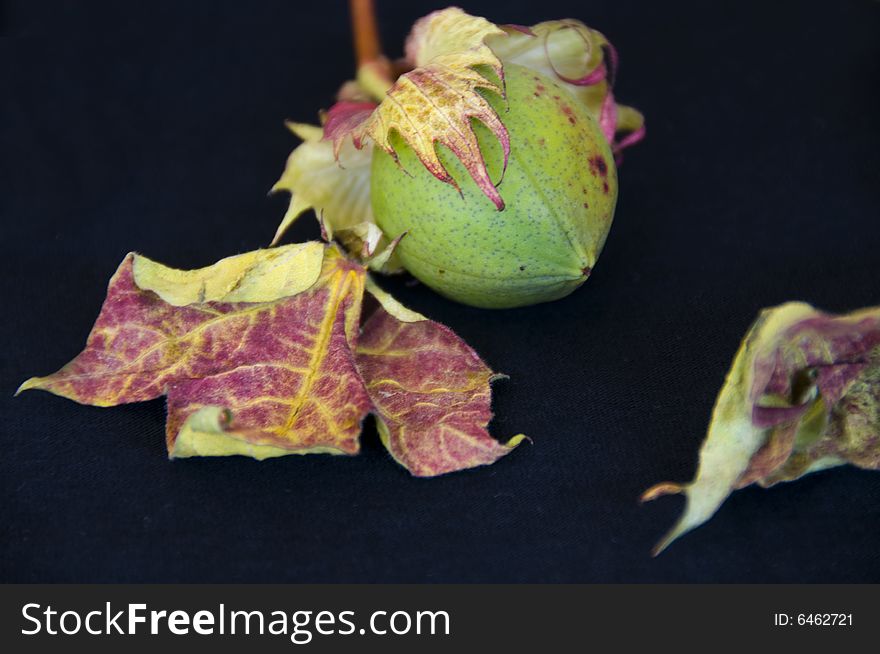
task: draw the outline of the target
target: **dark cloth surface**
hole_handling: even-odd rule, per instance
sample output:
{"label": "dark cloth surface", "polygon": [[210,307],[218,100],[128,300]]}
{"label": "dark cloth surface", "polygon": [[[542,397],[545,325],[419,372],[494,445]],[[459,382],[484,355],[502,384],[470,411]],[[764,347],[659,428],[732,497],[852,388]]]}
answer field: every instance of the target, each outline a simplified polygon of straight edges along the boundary
{"label": "dark cloth surface", "polygon": [[[354,68],[347,14],[343,2],[54,3],[14,2],[5,6],[2,51],[2,226],[0,277],[2,285],[0,579],[7,581],[733,582],[880,582],[880,474],[845,467],[766,490],[751,488],[735,493],[711,521],[653,560],[648,550],[681,511],[681,498],[639,506],[638,495],[655,481],[691,479],[716,393],[741,338],[760,308],[797,298],[834,312],[880,304],[878,273],[880,5],[875,2],[467,2],[464,9],[500,22],[530,23],[572,15],[605,32],[622,54],[616,96],[647,114],[648,139],[625,155],[615,224],[591,280],[565,300],[516,310],[488,311],[460,306],[399,278],[382,282],[405,303],[456,330],[496,369],[511,377],[495,386],[493,434],[505,438],[522,431],[534,439],[495,465],[430,480],[412,478],[385,453],[369,421],[361,457],[296,456],[261,462],[238,457],[167,461],[162,400],[108,409],[92,408],[36,391],[11,399],[21,380],[58,369],[81,349],[102,301],[107,281],[127,251],[136,250],[173,267],[194,267],[267,244],[283,214],[287,197],[266,197],[296,141],[281,125],[284,118],[313,122]],[[439,6],[421,1],[379,3],[385,50],[397,56],[411,21]],[[318,237],[314,219],[305,216],[285,242]]]}

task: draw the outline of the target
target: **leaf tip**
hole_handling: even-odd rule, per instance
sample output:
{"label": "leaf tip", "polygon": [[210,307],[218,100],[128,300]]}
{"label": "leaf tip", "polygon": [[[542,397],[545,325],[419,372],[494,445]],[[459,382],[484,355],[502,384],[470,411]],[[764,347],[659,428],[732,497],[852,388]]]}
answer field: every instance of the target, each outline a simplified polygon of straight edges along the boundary
{"label": "leaf tip", "polygon": [[44,378],[38,377],[31,377],[22,383],[14,393],[13,397],[17,397],[23,392],[29,390],[41,388],[42,383]]}
{"label": "leaf tip", "polygon": [[650,554],[652,558],[658,557],[662,552],[666,550],[671,543],[673,539],[671,537],[667,536],[660,541],[652,547]]}
{"label": "leaf tip", "polygon": [[321,139],[323,135],[323,130],[319,127],[305,123],[301,123],[289,120],[285,120],[285,126],[290,132],[303,141],[316,141]]}
{"label": "leaf tip", "polygon": [[680,520],[670,531],[657,542],[651,550],[651,557],[655,558],[663,552],[675,541],[681,536],[691,530],[696,525],[689,525]]}
{"label": "leaf tip", "polygon": [[[646,490],[640,497],[640,502],[644,503],[666,495],[686,493],[687,485],[673,482],[661,482]],[[651,557],[656,557],[661,553],[673,542],[684,533],[694,527],[687,525],[682,518],[652,549],[651,552]]]}
{"label": "leaf tip", "polygon": [[504,447],[508,448],[510,450],[514,449],[524,441],[528,441],[529,444],[533,444],[532,439],[524,434],[518,434],[509,439],[506,443],[503,443]]}

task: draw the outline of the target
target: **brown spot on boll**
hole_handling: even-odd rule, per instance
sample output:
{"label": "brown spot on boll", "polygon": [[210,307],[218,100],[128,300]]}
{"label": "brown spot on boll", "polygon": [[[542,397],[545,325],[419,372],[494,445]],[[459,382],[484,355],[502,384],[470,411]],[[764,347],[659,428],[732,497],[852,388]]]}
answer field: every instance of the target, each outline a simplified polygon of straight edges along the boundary
{"label": "brown spot on boll", "polygon": [[589,160],[590,169],[593,175],[599,175],[603,177],[607,177],[607,163],[601,155],[593,155]]}

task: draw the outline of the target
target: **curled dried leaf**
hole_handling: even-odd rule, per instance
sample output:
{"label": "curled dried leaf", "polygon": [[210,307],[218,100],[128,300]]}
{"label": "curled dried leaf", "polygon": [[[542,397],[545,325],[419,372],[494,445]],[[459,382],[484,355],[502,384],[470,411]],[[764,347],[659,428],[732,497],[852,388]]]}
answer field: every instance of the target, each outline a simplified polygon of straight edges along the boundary
{"label": "curled dried leaf", "polygon": [[223,259],[212,265],[200,269],[183,271],[168,267],[136,254],[131,255],[133,280],[138,288],[156,293],[165,303],[178,306],[210,302],[264,302],[298,294],[312,287],[320,276],[325,256],[325,246],[317,241],[285,246],[269,250],[257,250]]}
{"label": "curled dried leaf", "polygon": [[880,469],[880,308],[867,309],[841,316],[828,315],[802,303],[789,303],[763,311],[744,339],[715,405],[695,480],[687,484],[664,482],[644,492],[644,501],[668,494],[683,493],[687,498],[684,515],[656,547],[657,554],[678,537],[711,518],[732,491],[754,483],[766,487],[782,481],[793,480],[811,472],[849,463],[866,469]]}

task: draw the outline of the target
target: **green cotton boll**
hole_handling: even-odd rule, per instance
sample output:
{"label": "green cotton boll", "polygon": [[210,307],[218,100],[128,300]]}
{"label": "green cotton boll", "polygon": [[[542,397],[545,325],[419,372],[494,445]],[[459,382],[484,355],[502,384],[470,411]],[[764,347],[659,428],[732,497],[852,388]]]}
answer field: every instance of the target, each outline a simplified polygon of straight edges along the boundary
{"label": "green cotton boll", "polygon": [[461,162],[445,146],[437,145],[438,156],[461,190],[434,177],[395,133],[392,143],[400,162],[378,147],[372,159],[371,199],[377,225],[392,239],[406,232],[395,251],[404,267],[420,281],[453,300],[483,308],[509,308],[554,300],[568,295],[585,281],[595,264],[611,226],[617,197],[617,174],[612,152],[596,121],[570,93],[550,79],[531,70],[512,64],[504,66],[507,100],[486,91],[485,95],[508,129],[511,154],[505,171],[501,143],[481,122],[472,122],[484,160],[506,206],[500,211],[477,186]]}

